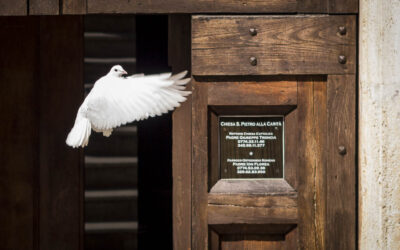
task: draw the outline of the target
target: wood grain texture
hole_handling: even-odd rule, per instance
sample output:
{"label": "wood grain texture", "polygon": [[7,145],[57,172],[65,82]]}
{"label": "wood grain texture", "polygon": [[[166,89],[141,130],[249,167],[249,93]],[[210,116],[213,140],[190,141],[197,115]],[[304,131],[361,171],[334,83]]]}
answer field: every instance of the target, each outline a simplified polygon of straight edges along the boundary
{"label": "wood grain texture", "polygon": [[275,105],[297,105],[297,84],[293,81],[280,81],[278,82],[229,82],[223,83],[219,82],[213,83],[209,83],[208,92],[208,104],[213,106],[226,105],[230,105],[235,106],[239,105],[246,106]]}
{"label": "wood grain texture", "polygon": [[328,9],[328,1],[330,0],[298,0],[298,2],[297,9],[299,13],[326,13]]}
{"label": "wood grain texture", "polygon": [[[356,69],[355,53],[356,49],[356,21],[355,16],[219,16],[194,16],[192,22],[192,65],[193,75],[244,75],[315,74],[345,74],[354,73]],[[347,26],[347,35],[339,35],[338,26]],[[348,58],[346,64],[339,64],[338,59],[339,55],[344,55]],[[249,28],[255,28],[259,32],[254,36],[250,36]],[[257,57],[257,65],[253,66],[249,61],[250,57]]]}
{"label": "wood grain texture", "polygon": [[0,2],[0,16],[24,16],[28,14],[27,11],[27,0],[3,0],[1,1]]}
{"label": "wood grain texture", "polygon": [[358,9],[359,3],[359,1],[357,0],[329,0],[328,12],[331,14],[338,14],[351,13],[355,14],[359,12],[359,7]]}
{"label": "wood grain texture", "polygon": [[219,139],[219,132],[218,115],[214,112],[209,112],[209,120],[210,118],[209,125],[209,165],[208,169],[209,173],[208,187],[209,191],[218,181],[221,177],[220,166],[220,158],[219,154],[220,150]]}
{"label": "wood grain texture", "polygon": [[83,156],[81,151],[68,147],[65,143],[66,136],[71,128],[78,108],[83,99],[83,18],[79,16],[54,16],[40,17],[40,47],[40,85],[36,86],[40,89],[40,178],[40,249],[46,250],[55,249],[75,250],[82,249],[83,243]]}
{"label": "wood grain texture", "polygon": [[[191,127],[192,118],[191,114],[192,110],[192,98],[190,95],[187,100],[181,106],[173,112],[172,119],[172,159],[173,191],[173,249],[191,249],[191,163],[192,132]],[[172,68],[173,72],[177,73],[190,68],[190,16],[186,15],[169,15],[169,32],[168,37],[169,41],[168,45],[169,63]],[[186,88],[191,89],[190,82]]]}
{"label": "wood grain texture", "polygon": [[[221,243],[221,249],[231,250],[232,249],[236,249],[240,250],[245,249],[249,250],[250,249],[262,250],[266,249],[270,250],[292,249],[297,249],[297,228],[295,228],[283,237],[280,235],[276,235],[270,234],[264,235],[258,233],[264,230],[261,228],[257,230],[254,230],[254,234],[247,235],[243,234],[227,234],[222,236]],[[276,224],[275,227],[279,227]]]}
{"label": "wood grain texture", "polygon": [[60,13],[59,6],[59,1],[63,1],[61,0],[30,0],[28,1],[29,5],[29,15],[57,15]]}
{"label": "wood grain texture", "polygon": [[[272,105],[266,106],[262,105],[258,106],[237,106],[232,103],[232,105],[216,106],[209,106],[210,110],[214,112],[219,115],[285,115],[292,111],[292,110],[296,108],[296,106],[292,105],[276,105],[270,106]],[[234,106],[234,109],[231,107]]]}
{"label": "wood grain texture", "polygon": [[[227,205],[208,205],[207,209],[208,217],[208,225],[234,224],[297,224],[297,207],[247,207]],[[277,234],[280,232],[276,232]]]}
{"label": "wood grain texture", "polygon": [[296,12],[297,4],[297,0],[272,0],[268,1],[252,0],[243,1],[227,0],[219,0],[215,1],[211,0],[171,0],[167,1],[163,0],[141,0],[133,1],[115,0],[111,2],[107,0],[88,0],[88,14],[103,13],[218,13],[223,12],[230,13],[234,12],[239,13],[276,13],[281,12],[288,13],[292,13]]}
{"label": "wood grain texture", "polygon": [[221,248],[220,243],[220,237],[218,233],[214,230],[210,229],[209,232],[209,240],[210,244],[209,246],[209,250],[219,250]]}
{"label": "wood grain texture", "polygon": [[[354,75],[346,76],[328,76],[327,101],[328,114],[327,141],[327,171],[326,175],[327,181],[327,203],[326,236],[327,242],[326,249],[357,249],[356,244],[356,186],[356,166],[355,162],[356,156],[356,142],[355,137],[356,133],[355,120],[356,115],[355,111],[356,107],[356,80]],[[344,146],[348,152],[344,155],[340,155],[338,151],[338,146]]]}
{"label": "wood grain texture", "polygon": [[87,8],[87,1],[85,0],[60,0],[58,1],[62,1],[62,14],[66,15],[71,14],[78,15],[76,14],[83,15],[81,14],[86,14]]}
{"label": "wood grain texture", "polygon": [[206,249],[208,246],[208,236],[207,213],[207,202],[208,158],[208,131],[207,86],[206,84],[192,81],[193,90],[192,97],[193,101],[192,110],[192,190],[192,249]]}
{"label": "wood grain texture", "polygon": [[296,191],[298,187],[298,170],[297,163],[298,165],[297,151],[298,147],[297,145],[298,141],[295,135],[297,134],[297,108],[291,112],[285,115],[285,132],[284,130],[285,136],[285,149],[284,174],[284,178],[287,182],[287,183],[293,187]]}
{"label": "wood grain texture", "polygon": [[248,207],[297,207],[297,194],[293,193],[294,194],[273,195],[255,194],[218,194],[212,193],[208,195],[208,204],[213,205],[228,205]]}
{"label": "wood grain texture", "polygon": [[1,17],[0,22],[0,36],[8,38],[0,40],[0,113],[2,118],[0,124],[0,157],[1,161],[0,174],[0,222],[0,245],[2,249],[33,249],[38,250],[38,229],[37,224],[38,202],[38,195],[37,176],[39,159],[38,155],[39,133],[39,126],[37,90],[37,62],[39,54],[38,48],[39,40],[37,34],[39,25],[38,18],[28,17]]}
{"label": "wood grain texture", "polygon": [[315,175],[314,179],[315,183],[315,224],[314,222],[315,230],[315,240],[317,249],[326,249],[325,245],[326,211],[327,210],[326,203],[327,198],[326,193],[327,184],[326,179],[326,173],[327,131],[327,84],[326,79],[313,78],[313,93],[314,133],[315,143],[316,147],[314,148],[315,170]]}
{"label": "wood grain texture", "polygon": [[76,14],[100,14],[104,13],[113,14],[160,14],[221,13],[260,13],[264,14],[269,13],[330,13],[335,14],[358,13],[358,0],[308,0],[273,0],[269,1],[251,0],[246,1],[222,0],[213,1],[209,0],[202,0],[198,1],[194,0],[171,0],[167,1],[159,0],[147,0],[129,1],[119,0],[115,1],[101,0],[59,0],[33,0],[29,1],[23,0],[5,0],[0,3],[0,15],[27,15],[29,10],[29,14],[38,15]]}
{"label": "wood grain texture", "polygon": [[298,200],[299,212],[299,245],[300,249],[316,249],[315,234],[316,236],[315,219],[315,186],[316,168],[314,151],[316,147],[314,122],[313,81],[308,79],[301,79],[298,83],[299,98],[298,103],[298,152],[298,181],[299,185],[298,187],[299,195]]}
{"label": "wood grain texture", "polygon": [[232,250],[253,249],[260,250],[265,249],[272,250],[287,249],[289,248],[285,248],[284,240],[281,236],[277,235],[245,235],[223,235],[221,245],[221,250]]}
{"label": "wood grain texture", "polygon": [[254,194],[277,195],[294,195],[296,192],[285,180],[281,179],[227,179],[221,179],[211,188],[210,192],[215,194],[219,193],[228,194]]}

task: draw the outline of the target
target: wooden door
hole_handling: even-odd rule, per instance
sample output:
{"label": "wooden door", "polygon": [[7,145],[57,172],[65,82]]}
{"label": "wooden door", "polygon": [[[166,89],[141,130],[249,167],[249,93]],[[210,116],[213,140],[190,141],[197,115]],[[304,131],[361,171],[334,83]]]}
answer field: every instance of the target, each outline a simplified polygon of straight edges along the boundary
{"label": "wooden door", "polygon": [[[192,21],[192,80],[191,125],[191,249],[356,249],[356,173],[355,156],[356,40],[356,16],[342,15],[338,16],[193,16]],[[227,140],[227,135],[238,135],[269,132],[275,139],[264,144],[256,138],[255,143],[261,143],[258,149],[249,138]],[[251,127],[245,124],[269,124],[273,127]],[[252,165],[257,162],[268,162],[268,164]],[[240,129],[234,124],[244,124]]]}
{"label": "wooden door", "polygon": [[81,16],[57,16],[31,17],[0,17],[0,24],[0,72],[0,113],[2,117],[0,124],[0,174],[1,178],[0,185],[0,249],[73,250],[83,249],[83,170],[81,151],[68,147],[65,143],[65,139],[73,124],[77,110],[83,98],[83,21]]}

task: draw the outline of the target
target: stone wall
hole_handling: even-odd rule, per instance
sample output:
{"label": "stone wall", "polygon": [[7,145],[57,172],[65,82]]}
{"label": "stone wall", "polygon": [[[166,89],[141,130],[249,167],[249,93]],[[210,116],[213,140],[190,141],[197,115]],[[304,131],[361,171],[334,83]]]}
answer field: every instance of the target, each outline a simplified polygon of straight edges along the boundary
{"label": "stone wall", "polygon": [[360,55],[359,86],[359,243],[360,249],[400,249],[400,0],[360,0],[360,30],[359,51]]}

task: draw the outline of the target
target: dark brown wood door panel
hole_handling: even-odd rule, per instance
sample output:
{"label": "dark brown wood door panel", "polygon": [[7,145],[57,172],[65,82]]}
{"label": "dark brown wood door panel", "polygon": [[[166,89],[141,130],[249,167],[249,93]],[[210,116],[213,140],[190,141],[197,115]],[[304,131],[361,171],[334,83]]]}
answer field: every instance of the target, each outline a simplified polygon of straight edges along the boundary
{"label": "dark brown wood door panel", "polygon": [[0,3],[0,15],[44,15],[73,14],[77,15],[86,14],[129,14],[144,13],[149,14],[160,13],[164,14],[181,13],[259,13],[265,14],[270,13],[318,13],[323,14],[332,13],[351,14],[358,13],[358,0],[271,0],[267,1],[253,0],[240,1],[232,0],[138,0],[134,1],[116,0],[59,0],[5,0]]}
{"label": "dark brown wood door panel", "polygon": [[[192,23],[192,69],[194,75],[265,75],[288,74],[354,74],[356,70],[356,20],[355,16],[194,16]],[[345,57],[342,61],[338,61],[341,56]],[[339,29],[346,29],[345,33]]]}
{"label": "dark brown wood door panel", "polygon": [[[220,83],[220,91],[209,91],[216,82],[193,82],[192,138],[193,142],[192,169],[192,249],[230,249],[241,246],[252,248],[258,245],[266,249],[289,249],[290,245],[302,249],[337,249],[337,244],[341,244],[341,249],[355,249],[355,153],[354,149],[355,109],[354,93],[355,87],[354,76],[298,77],[291,81],[297,91],[295,102],[288,106],[284,98],[280,109],[273,106],[281,106],[275,101],[272,105],[258,106],[248,105],[244,113],[239,102],[224,94],[231,88],[231,84],[245,95],[253,95],[256,105],[259,96],[264,94],[251,93],[242,87],[248,84],[230,83]],[[216,117],[227,114],[223,111],[230,109],[230,113],[268,115],[285,115],[285,175],[283,179],[225,179],[219,176],[218,145],[216,141]],[[253,82],[252,85],[276,85],[271,90],[278,89],[281,84],[281,93],[285,92],[285,85],[280,81],[268,81],[266,82]],[[213,94],[224,100],[222,108],[209,102]],[[337,149],[343,144],[348,150],[346,155],[340,155]],[[347,108],[344,112],[337,109],[343,105]],[[214,241],[208,239],[212,233]],[[290,97],[290,91],[285,93]]]}
{"label": "dark brown wood door panel", "polygon": [[[192,82],[192,147],[191,190],[192,194],[191,249],[356,249],[356,174],[355,151],[355,93],[356,87],[355,70],[355,16],[330,17],[326,16],[290,17],[237,16],[201,17],[192,18],[192,67],[194,78]],[[220,118],[225,116],[248,117],[283,116],[284,125],[284,178],[228,178],[221,173]],[[269,55],[264,57],[265,64],[251,65],[244,54],[247,48]],[[342,51],[347,53],[346,63],[330,62],[329,56]],[[258,33],[263,39],[251,41],[255,37],[248,33],[250,28],[257,24],[256,30],[267,29]],[[319,53],[313,55],[300,52],[296,48],[312,48]],[[343,24],[347,34],[340,34],[337,28]],[[305,29],[290,28],[298,25]],[[341,146],[346,148],[346,152],[340,151]],[[286,68],[281,65],[292,65]]]}

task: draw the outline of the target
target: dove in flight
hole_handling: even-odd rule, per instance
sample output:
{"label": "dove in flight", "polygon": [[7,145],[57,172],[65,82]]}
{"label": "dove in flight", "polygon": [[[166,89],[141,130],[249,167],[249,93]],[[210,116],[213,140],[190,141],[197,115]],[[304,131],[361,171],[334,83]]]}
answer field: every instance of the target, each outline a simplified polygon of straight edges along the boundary
{"label": "dove in flight", "polygon": [[66,144],[74,148],[87,146],[92,129],[96,132],[102,132],[104,136],[111,136],[113,129],[130,122],[137,121],[164,114],[179,106],[191,92],[185,90],[185,86],[190,80],[190,78],[182,79],[186,76],[187,71],[174,75],[170,73],[166,73],[155,75],[148,75],[140,74],[124,77],[127,73],[120,65],[116,65],[111,68],[108,74],[98,79],[78,110],[76,119],[73,127],[66,140]]}

